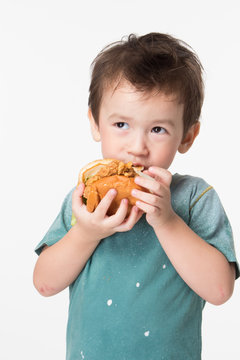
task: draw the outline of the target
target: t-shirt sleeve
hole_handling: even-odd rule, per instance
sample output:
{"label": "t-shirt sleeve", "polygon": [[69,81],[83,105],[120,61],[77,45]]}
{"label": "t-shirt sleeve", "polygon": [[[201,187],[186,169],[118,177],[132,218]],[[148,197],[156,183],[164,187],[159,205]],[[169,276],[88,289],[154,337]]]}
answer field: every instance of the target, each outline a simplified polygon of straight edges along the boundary
{"label": "t-shirt sleeve", "polygon": [[218,195],[214,189],[214,188],[205,183],[200,183],[192,201],[190,208],[190,216],[189,225],[193,231],[199,235],[203,239],[216,248],[226,257],[229,262],[234,262],[236,266],[236,278],[239,278],[239,265],[236,258],[233,239],[232,229],[224,209]]}
{"label": "t-shirt sleeve", "polygon": [[42,240],[40,242],[35,249],[35,252],[39,255],[45,245],[50,246],[54,244],[66,235],[66,233],[70,230],[71,226],[72,210],[72,194],[73,190],[71,190],[64,200],[60,211],[58,215],[53,223]]}

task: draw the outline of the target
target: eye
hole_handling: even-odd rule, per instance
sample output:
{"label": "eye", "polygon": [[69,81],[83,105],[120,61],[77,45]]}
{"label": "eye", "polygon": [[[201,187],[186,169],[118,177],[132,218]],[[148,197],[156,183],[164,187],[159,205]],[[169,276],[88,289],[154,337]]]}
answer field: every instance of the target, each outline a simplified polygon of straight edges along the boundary
{"label": "eye", "polygon": [[127,130],[129,127],[129,125],[125,122],[118,122],[114,124],[117,128]]}
{"label": "eye", "polygon": [[163,127],[157,126],[153,128],[152,128],[151,132],[155,133],[156,134],[162,134],[166,133],[166,131]]}

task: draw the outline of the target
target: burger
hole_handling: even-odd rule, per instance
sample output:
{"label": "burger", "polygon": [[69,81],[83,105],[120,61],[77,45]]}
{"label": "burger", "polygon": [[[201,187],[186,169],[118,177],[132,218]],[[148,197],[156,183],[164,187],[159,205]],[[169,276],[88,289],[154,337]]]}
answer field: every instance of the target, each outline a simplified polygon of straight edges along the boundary
{"label": "burger", "polygon": [[89,212],[93,212],[96,208],[101,200],[110,189],[116,189],[117,193],[110,206],[107,213],[108,216],[115,214],[123,198],[128,199],[128,216],[133,205],[135,205],[137,199],[132,196],[131,193],[133,189],[138,189],[146,192],[147,190],[134,182],[134,178],[137,176],[150,177],[142,172],[144,168],[141,166],[133,166],[132,162],[125,163],[115,159],[103,159],[91,162],[82,168],[79,174],[78,180],[78,184],[84,183],[85,187],[83,197],[85,203]]}

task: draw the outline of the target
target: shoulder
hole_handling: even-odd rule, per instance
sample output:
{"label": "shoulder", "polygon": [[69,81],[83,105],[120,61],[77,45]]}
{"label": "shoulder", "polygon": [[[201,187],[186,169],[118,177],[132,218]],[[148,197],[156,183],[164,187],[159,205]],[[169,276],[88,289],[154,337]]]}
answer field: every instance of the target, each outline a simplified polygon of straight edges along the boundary
{"label": "shoulder", "polygon": [[204,190],[206,188],[210,186],[203,178],[189,175],[181,175],[177,173],[173,175],[172,180],[171,186],[172,190],[181,189],[189,190],[192,192],[200,190]]}
{"label": "shoulder", "polygon": [[63,201],[62,204],[60,211],[57,218],[65,228],[68,232],[71,228],[72,212],[72,195],[75,188],[74,188],[68,192]]}
{"label": "shoulder", "polygon": [[64,199],[62,206],[62,208],[67,209],[71,208],[72,206],[72,197],[73,191],[76,189],[74,188],[70,190]]}
{"label": "shoulder", "polygon": [[71,227],[72,209],[72,193],[74,189],[72,189],[67,195],[64,200],[62,204],[61,209],[56,218],[48,230],[44,237],[40,242],[35,249],[35,252],[39,255],[45,245],[50,246],[57,242],[58,241],[69,231]]}
{"label": "shoulder", "polygon": [[188,196],[191,204],[198,199],[199,196],[202,196],[209,191],[213,189],[213,187],[207,183],[203,178],[187,175],[174,174],[172,180],[171,187],[171,191],[173,195],[183,196],[184,194],[184,197]]}
{"label": "shoulder", "polygon": [[189,215],[191,210],[198,201],[207,193],[214,188],[210,185],[202,178],[189,175],[174,174],[172,180],[171,187],[172,203],[173,207],[178,214],[188,223]]}
{"label": "shoulder", "polygon": [[173,177],[171,187],[172,199],[173,207],[180,217],[181,216],[191,229],[203,239],[223,253],[229,262],[236,262],[236,278],[239,277],[239,269],[235,254],[232,230],[230,223],[220,199],[214,188],[201,178],[192,176],[175,174]]}
{"label": "shoulder", "polygon": [[[61,210],[62,213],[65,218],[68,219],[67,224],[69,224],[69,219],[71,219],[72,215],[72,195],[75,188],[74,188],[69,191],[69,192],[66,196],[63,202]],[[70,222],[71,224],[71,221]]]}

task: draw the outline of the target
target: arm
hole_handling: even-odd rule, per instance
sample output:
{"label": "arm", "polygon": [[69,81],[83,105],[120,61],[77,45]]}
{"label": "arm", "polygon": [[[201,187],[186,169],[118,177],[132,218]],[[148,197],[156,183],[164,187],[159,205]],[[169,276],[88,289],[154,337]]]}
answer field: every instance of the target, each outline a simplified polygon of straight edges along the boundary
{"label": "arm", "polygon": [[235,274],[235,268],[234,264],[230,264],[222,253],[202,239],[189,228],[182,219],[176,215],[167,223],[163,226],[155,229],[158,239],[161,239],[161,244],[175,269],[192,290],[196,292],[201,297],[212,304],[219,305],[227,301],[232,294],[234,286]]}
{"label": "arm", "polygon": [[46,296],[54,295],[63,290],[74,281],[99,243],[99,240],[91,239],[77,224],[71,228],[67,234],[58,242],[51,246],[46,246],[43,250],[38,259],[34,270],[33,279],[34,285],[41,295]]}
{"label": "arm", "polygon": [[128,219],[125,220],[128,207],[127,201],[123,200],[116,214],[109,217],[106,214],[111,203],[117,192],[110,190],[93,213],[89,213],[82,201],[82,197],[84,190],[84,186],[82,183],[73,193],[72,202],[72,206],[77,222],[61,240],[49,247],[44,248],[38,259],[34,270],[33,279],[36,289],[44,296],[49,296],[54,295],[61,291],[71,284],[77,277],[96,248],[102,239],[113,234],[117,231],[127,231],[131,229],[139,219],[142,214],[137,207],[133,207]]}
{"label": "arm", "polygon": [[137,183],[151,190],[150,194],[138,191],[134,194],[141,200],[136,205],[146,213],[146,219],[153,228],[163,248],[172,264],[178,273],[182,278],[200,297],[213,304],[221,304],[229,299],[233,291],[235,275],[235,271],[234,264],[230,264],[222,253],[202,239],[186,225],[184,221],[174,212],[171,206],[170,184],[172,176],[167,170],[154,167],[148,173],[153,177],[153,181],[145,179],[136,178]]}

